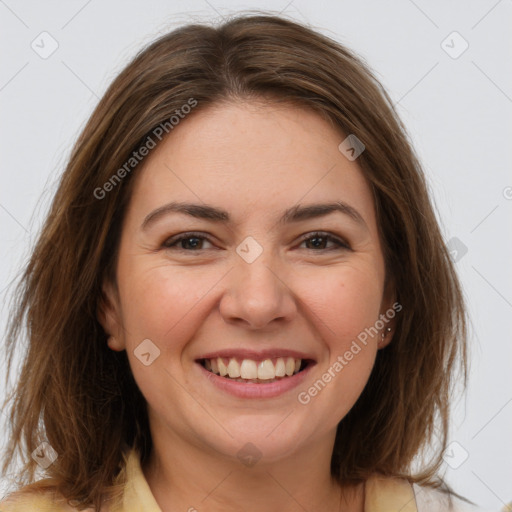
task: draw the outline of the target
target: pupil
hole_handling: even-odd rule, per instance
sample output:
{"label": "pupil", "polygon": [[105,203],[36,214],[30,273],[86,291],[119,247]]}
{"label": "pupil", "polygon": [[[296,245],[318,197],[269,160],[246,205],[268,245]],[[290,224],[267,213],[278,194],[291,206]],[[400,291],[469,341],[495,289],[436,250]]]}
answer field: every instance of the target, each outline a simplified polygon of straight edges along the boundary
{"label": "pupil", "polygon": [[322,244],[323,245],[324,238],[322,237],[314,237],[310,239],[310,241],[314,246],[315,247],[319,248]]}
{"label": "pupil", "polygon": [[[195,237],[191,237],[182,241],[186,244],[184,245],[188,245],[192,248],[196,248],[200,245],[200,241],[199,238]],[[194,242],[190,244],[188,243],[191,239],[192,240],[196,242]],[[186,246],[185,248],[187,248]]]}

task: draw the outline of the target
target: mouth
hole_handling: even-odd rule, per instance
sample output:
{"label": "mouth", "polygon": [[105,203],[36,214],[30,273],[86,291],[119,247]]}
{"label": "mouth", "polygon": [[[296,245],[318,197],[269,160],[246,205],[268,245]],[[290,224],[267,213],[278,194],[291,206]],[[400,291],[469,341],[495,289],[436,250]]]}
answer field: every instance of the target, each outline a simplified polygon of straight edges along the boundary
{"label": "mouth", "polygon": [[251,384],[258,384],[262,385],[287,380],[304,371],[315,363],[310,359],[305,359],[288,356],[259,359],[255,359],[232,357],[213,357],[203,358],[196,361],[207,371],[229,381]]}

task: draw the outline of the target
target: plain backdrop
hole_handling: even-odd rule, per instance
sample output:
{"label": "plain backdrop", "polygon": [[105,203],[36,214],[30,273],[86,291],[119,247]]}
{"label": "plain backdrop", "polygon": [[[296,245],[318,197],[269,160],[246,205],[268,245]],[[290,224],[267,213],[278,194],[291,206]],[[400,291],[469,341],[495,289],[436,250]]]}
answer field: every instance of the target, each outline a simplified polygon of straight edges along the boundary
{"label": "plain backdrop", "polygon": [[[455,490],[484,507],[497,510],[512,499],[512,270],[511,214],[512,202],[511,144],[512,136],[512,4],[510,0],[453,1],[399,0],[391,2],[368,1],[280,0],[251,3],[224,0],[150,1],[91,0],[45,1],[0,0],[0,43],[2,48],[0,69],[1,149],[0,211],[1,241],[0,290],[3,301],[0,328],[5,329],[12,283],[24,265],[75,139],[109,83],[137,51],[161,34],[187,22],[217,20],[241,10],[262,9],[286,15],[309,25],[354,49],[369,64],[392,97],[423,163],[446,240],[450,245],[464,289],[472,322],[470,337],[471,371],[467,393],[456,402],[450,437],[452,443],[445,459],[444,476]],[[4,424],[0,433],[3,444],[6,438]],[[6,393],[1,382],[0,398]],[[6,363],[0,362],[1,377]]]}

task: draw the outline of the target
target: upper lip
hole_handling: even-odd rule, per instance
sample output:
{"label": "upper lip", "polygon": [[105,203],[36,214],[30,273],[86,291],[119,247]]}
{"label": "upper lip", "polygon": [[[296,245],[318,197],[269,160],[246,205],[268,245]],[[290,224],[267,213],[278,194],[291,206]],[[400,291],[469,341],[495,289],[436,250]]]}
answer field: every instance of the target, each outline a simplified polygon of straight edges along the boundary
{"label": "upper lip", "polygon": [[292,357],[296,359],[308,360],[315,361],[315,358],[310,354],[308,354],[294,350],[273,348],[259,351],[254,350],[234,349],[225,349],[213,351],[200,356],[196,360],[219,358],[217,357],[226,358],[233,358],[241,360],[246,359],[261,361],[262,360],[283,357]]}

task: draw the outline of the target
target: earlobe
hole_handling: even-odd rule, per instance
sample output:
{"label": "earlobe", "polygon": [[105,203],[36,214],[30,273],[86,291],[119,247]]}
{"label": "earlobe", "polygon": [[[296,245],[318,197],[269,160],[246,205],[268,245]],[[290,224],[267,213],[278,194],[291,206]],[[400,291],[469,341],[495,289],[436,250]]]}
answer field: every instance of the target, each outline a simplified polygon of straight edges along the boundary
{"label": "earlobe", "polygon": [[396,291],[394,279],[390,277],[387,277],[385,283],[385,287],[383,295],[383,299],[381,306],[384,311],[379,318],[385,318],[383,320],[386,324],[381,331],[380,337],[378,341],[378,349],[384,348],[392,342],[395,325],[395,318],[397,311],[400,311],[401,307],[397,310],[395,306],[398,304],[396,300]]}
{"label": "earlobe", "polygon": [[378,343],[378,349],[380,349],[384,348],[392,341],[393,335],[393,330],[392,328],[388,326],[383,329],[381,334],[381,338]]}
{"label": "earlobe", "polygon": [[110,335],[107,341],[107,344],[110,349],[114,351],[120,351],[124,350],[124,348],[116,337]]}
{"label": "earlobe", "polygon": [[123,340],[121,334],[121,327],[120,318],[118,312],[117,303],[115,295],[111,285],[107,283],[102,286],[102,292],[98,302],[97,311],[97,317],[105,332],[109,336],[107,342],[109,348],[116,351],[120,351],[124,349]]}

